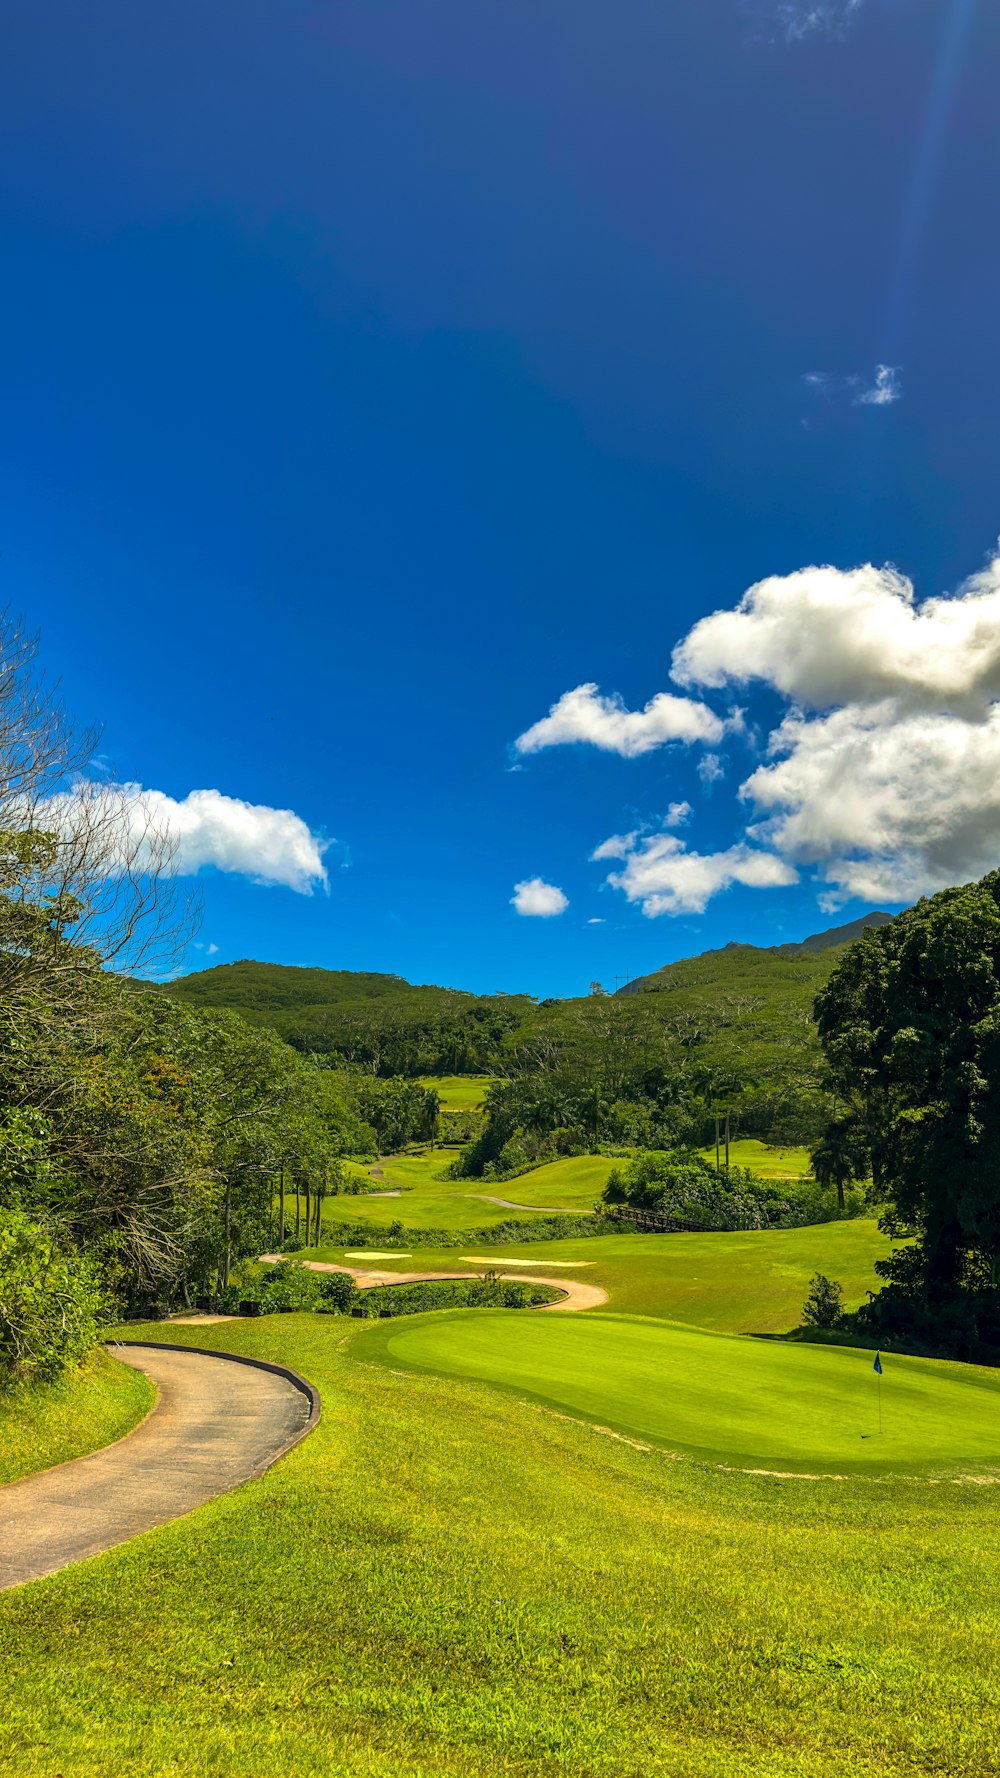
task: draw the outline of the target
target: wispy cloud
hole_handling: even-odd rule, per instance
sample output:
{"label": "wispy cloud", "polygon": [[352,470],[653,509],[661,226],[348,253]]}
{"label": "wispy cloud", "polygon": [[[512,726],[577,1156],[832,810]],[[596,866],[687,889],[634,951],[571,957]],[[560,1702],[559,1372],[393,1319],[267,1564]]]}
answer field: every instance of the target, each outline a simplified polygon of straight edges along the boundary
{"label": "wispy cloud", "polygon": [[901,393],[899,368],[880,364],[876,366],[874,380],[869,387],[861,389],[854,397],[855,405],[881,406],[890,404],[900,399]]}
{"label": "wispy cloud", "polygon": [[765,0],[764,11],[788,42],[799,41],[816,35],[841,36],[861,9],[863,0],[769,0]]}
{"label": "wispy cloud", "polygon": [[901,399],[902,389],[900,367],[878,363],[870,377],[857,372],[845,374],[816,370],[804,373],[802,380],[806,387],[817,396],[831,402],[844,402],[854,406],[887,406]]}

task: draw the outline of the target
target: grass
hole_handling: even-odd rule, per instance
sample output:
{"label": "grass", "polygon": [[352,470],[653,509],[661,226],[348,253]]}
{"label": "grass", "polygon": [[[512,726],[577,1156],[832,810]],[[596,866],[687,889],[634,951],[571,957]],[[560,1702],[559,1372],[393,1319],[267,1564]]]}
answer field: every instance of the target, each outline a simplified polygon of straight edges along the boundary
{"label": "grass", "polygon": [[880,1434],[872,1353],[845,1348],[761,1341],[620,1315],[547,1317],[537,1322],[473,1311],[465,1315],[423,1317],[372,1342],[383,1362],[491,1382],[625,1433],[706,1460],[741,1465],[773,1464],[799,1471],[833,1466],[837,1471],[879,1473],[892,1469],[926,1473],[968,1465],[991,1469],[1000,1480],[1000,1373],[976,1367],[901,1356],[886,1358]]}
{"label": "grass", "polygon": [[[772,1147],[756,1139],[742,1139],[730,1143],[730,1165],[751,1169],[761,1179],[790,1179],[811,1178],[812,1172],[809,1150],[804,1147]],[[714,1143],[698,1151],[702,1158],[715,1162],[716,1152]],[[724,1164],[725,1150],[723,1142],[720,1146],[720,1158]]]}
{"label": "grass", "polygon": [[[878,1282],[873,1263],[891,1250],[873,1222],[861,1219],[786,1230],[678,1235],[610,1235],[551,1241],[540,1245],[491,1246],[482,1242],[466,1250],[421,1248],[410,1258],[380,1260],[382,1269],[453,1270],[467,1252],[504,1268],[513,1260],[530,1260],[525,1276],[560,1261],[583,1262],[570,1274],[607,1288],[612,1296],[608,1310],[595,1313],[629,1313],[694,1324],[724,1332],[784,1333],[798,1326],[811,1275],[820,1270],[843,1283],[845,1307],[855,1307]],[[344,1249],[325,1248],[315,1253],[317,1258],[342,1262]]]}
{"label": "grass", "polygon": [[420,1084],[438,1092],[441,1110],[447,1111],[466,1112],[480,1107],[492,1082],[492,1076],[484,1075],[454,1076],[420,1076]]}
{"label": "grass", "polygon": [[[376,1165],[384,1177],[375,1182],[378,1191],[402,1190],[399,1200],[376,1195],[341,1195],[324,1201],[326,1220],[362,1220],[383,1224],[397,1219],[413,1229],[474,1230],[508,1219],[512,1215],[490,1199],[503,1198],[528,1206],[527,1214],[549,1207],[590,1212],[614,1162],[604,1157],[578,1156],[555,1161],[509,1182],[495,1183],[472,1179],[453,1180],[440,1177],[457,1157],[458,1149],[438,1148],[427,1153],[384,1157]],[[348,1167],[370,1178],[370,1170],[347,1162]],[[286,1226],[290,1219],[286,1196]]]}
{"label": "grass", "polygon": [[155,1390],[147,1378],[98,1350],[80,1367],[49,1388],[17,1391],[0,1399],[0,1485],[103,1447],[125,1435],[148,1412],[155,1398]]}
{"label": "grass", "polygon": [[[993,1489],[893,1478],[814,1482],[725,1472],[640,1451],[480,1382],[372,1363],[387,1326],[293,1316],[168,1332],[171,1337],[291,1362],[324,1391],[319,1429],[260,1481],[90,1563],[0,1598],[0,1645],[5,1681],[0,1710],[0,1772],[21,1778],[260,1778],[635,1778],[985,1778],[1000,1757],[1000,1528]],[[531,1329],[546,1340],[552,1318],[537,1316]]]}

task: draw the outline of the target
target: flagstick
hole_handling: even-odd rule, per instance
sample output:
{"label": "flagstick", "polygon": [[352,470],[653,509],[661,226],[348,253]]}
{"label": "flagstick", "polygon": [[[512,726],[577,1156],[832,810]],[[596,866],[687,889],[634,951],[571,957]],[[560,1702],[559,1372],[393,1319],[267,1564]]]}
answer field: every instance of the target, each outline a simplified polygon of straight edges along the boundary
{"label": "flagstick", "polygon": [[882,1432],[881,1397],[881,1371],[877,1375],[878,1422],[878,1426],[879,1436]]}

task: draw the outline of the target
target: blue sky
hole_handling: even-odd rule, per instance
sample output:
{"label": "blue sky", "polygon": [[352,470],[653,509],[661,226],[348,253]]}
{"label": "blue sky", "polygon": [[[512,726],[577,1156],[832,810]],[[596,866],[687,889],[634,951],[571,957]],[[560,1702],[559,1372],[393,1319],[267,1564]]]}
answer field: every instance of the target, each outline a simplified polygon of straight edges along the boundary
{"label": "blue sky", "polygon": [[[138,8],[121,0],[8,4],[0,32],[1,597],[42,630],[45,658],[79,716],[104,723],[103,753],[174,818],[205,903],[197,965],[244,956],[384,971],[474,988],[570,994],[737,937],[764,944],[795,936],[1000,864],[998,488],[1000,253],[993,224],[1000,165],[995,106],[1000,14],[983,0],[626,4],[201,0]],[[540,736],[536,727],[569,691],[592,684],[575,705]]]}

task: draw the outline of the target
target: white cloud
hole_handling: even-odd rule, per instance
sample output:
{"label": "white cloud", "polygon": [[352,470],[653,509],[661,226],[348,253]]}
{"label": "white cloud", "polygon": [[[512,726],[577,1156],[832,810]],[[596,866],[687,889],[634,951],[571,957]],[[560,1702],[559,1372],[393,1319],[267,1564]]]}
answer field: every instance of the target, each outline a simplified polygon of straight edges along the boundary
{"label": "white cloud", "polygon": [[519,753],[533,753],[552,746],[583,742],[631,759],[669,743],[717,743],[725,732],[726,724],[705,704],[666,692],[654,696],[642,711],[629,711],[620,698],[601,696],[596,683],[585,683],[563,694],[551,708],[548,716],[537,722],[518,738],[514,745]]}
{"label": "white cloud", "polygon": [[597,925],[606,923],[605,919],[601,917],[590,917],[586,923],[590,925]]}
{"label": "white cloud", "polygon": [[712,753],[706,753],[700,761],[697,768],[699,777],[706,789],[710,789],[712,785],[724,778],[726,769],[724,761],[719,755]]}
{"label": "white cloud", "polygon": [[551,917],[562,914],[569,904],[568,899],[560,888],[547,883],[538,877],[516,883],[511,902],[519,916]]}
{"label": "white cloud", "polygon": [[811,371],[804,374],[802,380],[811,390],[828,400],[846,399],[854,406],[886,406],[898,401],[902,395],[900,367],[876,364],[872,377],[858,373],[844,375],[823,371]]}
{"label": "white cloud", "polygon": [[777,0],[772,13],[788,41],[796,41],[818,34],[838,36],[845,30],[861,6],[863,0]]}
{"label": "white cloud", "polygon": [[899,399],[902,393],[898,368],[880,364],[876,368],[872,385],[859,391],[854,398],[856,405],[865,405],[880,406],[892,404]]}
{"label": "white cloud", "polygon": [[[705,854],[687,848],[673,833],[639,830],[607,840],[593,855],[625,864],[608,879],[648,914],[698,912],[729,883],[763,886],[792,883],[803,868],[815,873],[823,907],[831,909],[846,899],[901,903],[1000,866],[1000,552],[950,596],[917,600],[911,582],[891,567],[812,567],[752,585],[736,607],[704,617],[674,649],[673,676],[681,685],[727,691],[756,680],[783,697],[785,707],[764,745],[764,758],[738,788],[749,819],[726,848]],[[716,756],[708,754],[699,768],[711,777]]]}
{"label": "white cloud", "polygon": [[682,841],[674,834],[662,834],[643,839],[627,860],[624,870],[609,877],[610,884],[623,890],[630,902],[640,904],[644,914],[650,917],[666,914],[701,913],[713,895],[735,883],[756,887],[786,886],[797,881],[797,871],[781,858],[741,842],[723,851],[706,855],[687,851]]}
{"label": "white cloud", "polygon": [[666,827],[674,827],[684,824],[689,818],[692,812],[691,804],[687,800],[669,803],[667,814],[662,825]]}
{"label": "white cloud", "polygon": [[182,801],[135,784],[104,786],[88,783],[52,798],[35,819],[48,819],[57,830],[71,829],[82,798],[91,822],[96,818],[117,830],[124,846],[132,848],[140,863],[150,854],[150,842],[158,836],[166,837],[170,850],[169,870],[172,875],[193,875],[206,866],[248,877],[260,885],[282,885],[302,894],[311,894],[314,886],[328,884],[323,855],[326,845],[295,812],[252,804],[211,789],[193,790]]}
{"label": "white cloud", "polygon": [[596,847],[590,856],[592,861],[617,860],[626,858],[639,837],[639,830],[634,830],[630,833],[613,835]]}

